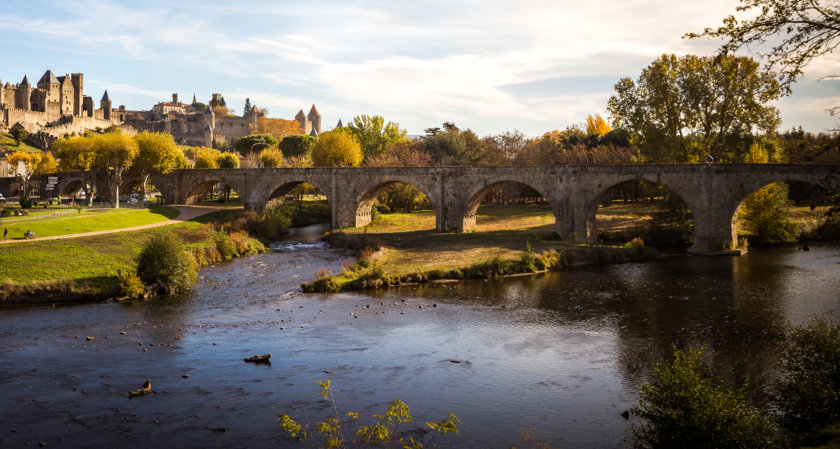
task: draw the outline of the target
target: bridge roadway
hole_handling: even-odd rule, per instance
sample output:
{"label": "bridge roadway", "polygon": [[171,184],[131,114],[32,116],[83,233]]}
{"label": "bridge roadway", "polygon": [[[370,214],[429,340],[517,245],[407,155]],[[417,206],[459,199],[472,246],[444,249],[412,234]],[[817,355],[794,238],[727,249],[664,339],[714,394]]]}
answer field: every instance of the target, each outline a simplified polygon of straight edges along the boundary
{"label": "bridge roadway", "polygon": [[[629,181],[646,180],[666,187],[678,195],[692,212],[694,223],[694,244],[688,251],[698,254],[716,254],[736,240],[735,216],[745,197],[767,184],[784,181],[799,181],[840,193],[840,165],[748,164],[636,164],[630,165],[575,166],[431,167],[293,168],[259,169],[186,169],[151,177],[151,183],[158,188],[168,204],[192,204],[214,185],[222,182],[233,188],[243,200],[246,209],[260,211],[271,199],[284,197],[293,188],[303,183],[311,184],[327,197],[332,207],[332,229],[367,225],[371,219],[371,207],[377,196],[385,187],[397,182],[413,185],[427,196],[436,213],[436,229],[441,232],[459,232],[474,230],[476,209],[493,187],[505,182],[516,182],[532,187],[546,199],[554,211],[556,232],[565,240],[584,242],[593,240],[597,234],[595,215],[600,202],[612,187]],[[82,185],[82,173],[59,173],[55,192],[62,194],[77,191]],[[106,202],[109,198],[106,178],[97,173],[88,184],[96,184]],[[40,183],[42,193],[46,183],[46,176],[32,181]],[[133,181],[127,180],[121,190],[125,191]]]}

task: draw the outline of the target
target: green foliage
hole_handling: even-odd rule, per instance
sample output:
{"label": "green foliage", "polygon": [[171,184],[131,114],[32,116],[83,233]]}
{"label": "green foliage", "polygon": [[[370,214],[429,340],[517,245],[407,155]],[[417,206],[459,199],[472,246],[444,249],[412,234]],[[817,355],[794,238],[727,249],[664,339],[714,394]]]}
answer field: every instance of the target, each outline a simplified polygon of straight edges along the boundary
{"label": "green foliage", "polygon": [[258,153],[263,150],[276,147],[278,144],[278,140],[269,134],[251,134],[237,140],[234,145],[234,150],[244,157],[251,153]]}
{"label": "green foliage", "polygon": [[118,275],[120,290],[123,295],[133,299],[142,296],[145,286],[136,272],[128,271],[123,272],[119,270]]}
{"label": "green foliage", "polygon": [[779,243],[796,241],[799,226],[790,218],[788,210],[794,203],[788,199],[788,186],[783,183],[774,183],[763,187],[749,196],[744,202],[739,212],[738,217],[741,221],[744,228],[751,233],[758,243]]}
{"label": "green foliage", "polygon": [[770,420],[747,404],[742,391],[718,387],[713,384],[702,362],[703,352],[697,348],[684,351],[675,349],[673,361],[662,360],[656,365],[652,380],[642,385],[639,406],[631,411],[641,421],[632,425],[630,442],[633,448],[683,448],[687,449],[774,448],[774,433]]}
{"label": "green foliage", "polygon": [[306,135],[294,135],[285,136],[279,144],[279,148],[285,157],[289,158],[292,157],[297,157],[308,156],[311,152],[312,147],[316,140],[314,137]]}
{"label": "green foliage", "polygon": [[430,208],[431,206],[429,199],[418,189],[408,184],[400,183],[395,183],[385,188],[378,196],[377,203],[374,207],[379,212],[392,212],[401,211],[410,213],[419,209]]}
{"label": "green foliage", "polygon": [[218,168],[231,168],[235,169],[240,167],[240,160],[238,156],[233,153],[226,152],[219,154],[217,160],[218,164]]}
{"label": "green foliage", "polygon": [[426,135],[423,139],[423,150],[430,155],[437,164],[442,165],[486,165],[484,155],[486,149],[482,140],[471,130],[461,130],[453,123],[443,123],[443,129],[437,128],[426,129]]}
{"label": "green foliage", "polygon": [[269,240],[278,240],[281,235],[286,233],[291,223],[291,219],[288,212],[279,204],[271,204],[261,213],[251,218],[248,224],[248,229],[253,233]]}
{"label": "green foliage", "polygon": [[224,230],[219,230],[214,234],[213,239],[216,249],[222,257],[222,260],[228,260],[238,256],[235,246],[228,235]]}
{"label": "green foliage", "polygon": [[16,146],[20,146],[22,140],[26,140],[28,136],[28,131],[21,126],[13,126],[10,131],[11,136],[16,139]]}
{"label": "green foliage", "polygon": [[383,414],[373,414],[374,422],[369,425],[360,425],[353,435],[356,439],[343,436],[350,423],[360,417],[356,412],[339,413],[335,400],[335,391],[332,387],[328,378],[326,381],[316,381],[321,389],[319,394],[332,405],[333,415],[322,421],[314,422],[314,432],[308,432],[308,426],[302,426],[288,415],[283,414],[277,419],[283,430],[293,438],[304,440],[313,440],[314,446],[322,448],[368,447],[386,445],[408,449],[435,448],[434,441],[437,436],[445,436],[458,433],[457,425],[461,421],[451,412],[441,422],[427,422],[431,435],[425,443],[411,437],[407,440],[400,436],[399,425],[412,423],[414,419],[408,406],[398,398],[390,404]]}
{"label": "green foliage", "polygon": [[407,140],[406,135],[406,130],[400,129],[398,123],[390,122],[385,123],[385,119],[381,116],[375,116],[361,115],[353,118],[353,120],[346,126],[355,136],[359,142],[365,159],[378,156],[389,151],[394,144]]}
{"label": "green foliage", "polygon": [[629,130],[645,162],[703,162],[708,154],[712,155],[717,162],[740,162],[744,160],[754,139],[753,128],[765,133],[774,132],[780,121],[777,109],[771,103],[781,95],[779,85],[772,75],[760,73],[758,63],[747,57],[723,56],[713,57],[662,55],[642,71],[638,80],[623,78],[615,86],[616,94],[609,99],[608,108],[615,126]]}
{"label": "green foliage", "polygon": [[146,285],[160,284],[176,292],[184,292],[192,288],[197,279],[197,271],[192,257],[186,250],[183,240],[169,228],[155,229],[143,246],[137,258],[137,274]]}
{"label": "green foliage", "polygon": [[776,404],[780,413],[779,421],[782,426],[797,435],[814,431],[830,425],[840,424],[840,325],[830,323],[822,318],[814,318],[805,326],[793,329],[790,333],[781,356],[781,379],[776,388]]}
{"label": "green foliage", "polygon": [[31,209],[33,204],[32,199],[26,196],[22,196],[19,200],[19,204],[22,209]]}
{"label": "green foliage", "polygon": [[260,161],[264,168],[280,168],[283,164],[283,156],[282,152],[276,149],[263,149],[259,154]]}
{"label": "green foliage", "polygon": [[355,167],[360,165],[362,161],[362,151],[359,143],[354,134],[344,127],[342,127],[322,134],[313,146],[311,153],[314,165],[318,167]]}

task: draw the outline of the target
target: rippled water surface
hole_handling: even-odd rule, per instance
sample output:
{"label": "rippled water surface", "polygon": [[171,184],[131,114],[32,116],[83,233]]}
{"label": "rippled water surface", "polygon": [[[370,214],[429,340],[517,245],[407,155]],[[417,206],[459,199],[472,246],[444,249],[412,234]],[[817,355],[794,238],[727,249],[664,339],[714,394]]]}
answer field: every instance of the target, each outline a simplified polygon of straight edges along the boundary
{"label": "rippled water surface", "polygon": [[[43,442],[52,447],[296,447],[278,428],[277,415],[285,412],[306,423],[329,416],[330,410],[317,394],[316,379],[332,379],[339,408],[367,415],[380,412],[396,397],[408,402],[418,425],[453,412],[462,420],[460,435],[438,441],[441,447],[505,447],[519,443],[520,427],[533,427],[537,436],[559,447],[621,447],[628,423],[619,414],[636,403],[639,379],[649,375],[651,365],[674,345],[705,345],[714,374],[736,382],[751,378],[750,396],[761,403],[774,366],[775,344],[785,324],[801,322],[814,313],[840,322],[840,247],[812,245],[810,253],[791,248],[755,249],[741,258],[676,257],[648,264],[629,264],[510,279],[408,287],[369,293],[300,295],[298,285],[320,269],[339,271],[347,256],[315,242],[275,244],[276,251],[203,269],[193,295],[139,303],[0,309],[0,446],[16,447]],[[154,393],[130,400],[126,393],[149,378]],[[243,363],[244,356],[271,352],[271,366]]]}

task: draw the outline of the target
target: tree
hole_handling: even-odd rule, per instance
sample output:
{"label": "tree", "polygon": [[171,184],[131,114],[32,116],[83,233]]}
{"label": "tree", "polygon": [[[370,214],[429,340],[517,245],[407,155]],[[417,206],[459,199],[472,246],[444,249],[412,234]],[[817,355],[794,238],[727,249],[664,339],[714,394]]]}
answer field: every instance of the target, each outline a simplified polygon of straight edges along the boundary
{"label": "tree", "polygon": [[243,116],[248,115],[251,111],[252,113],[253,108],[250,101],[250,98],[246,98],[244,107],[243,108]]}
{"label": "tree", "polygon": [[400,129],[398,124],[390,121],[385,124],[385,119],[381,116],[375,116],[361,115],[355,117],[346,127],[355,135],[361,146],[364,158],[375,157],[388,151],[393,144],[406,140],[407,131],[403,129]]}
{"label": "tree", "polygon": [[28,182],[35,173],[37,167],[41,159],[41,155],[37,153],[26,152],[22,151],[17,151],[7,156],[7,161],[10,168],[10,172],[20,178],[23,185],[22,197],[28,197]]}
{"label": "tree", "polygon": [[261,151],[259,155],[260,161],[264,168],[277,168],[283,166],[283,154],[277,149],[268,148]]}
{"label": "tree", "polygon": [[219,167],[218,163],[219,151],[215,149],[207,147],[192,147],[186,151],[186,156],[193,160],[193,167],[197,169],[214,169]]}
{"label": "tree", "polygon": [[250,134],[252,135],[245,136],[237,140],[234,145],[234,150],[245,157],[252,152],[258,153],[264,149],[277,147],[278,140],[272,136],[267,134]]}
{"label": "tree", "polygon": [[439,128],[430,128],[426,130],[427,135],[423,137],[424,151],[431,155],[437,165],[485,165],[485,143],[471,130],[460,130],[454,123],[446,122],[443,126],[443,131]]}
{"label": "tree", "polygon": [[717,387],[713,384],[702,362],[702,351],[694,348],[687,351],[675,350],[673,361],[660,361],[655,367],[652,381],[642,384],[639,405],[631,413],[641,419],[640,423],[632,425],[631,447],[648,449],[661,448],[706,449],[745,448],[773,448],[773,430],[770,420],[748,405],[742,391]]}
{"label": "tree", "polygon": [[40,154],[40,158],[36,166],[34,171],[34,175],[41,175],[50,174],[58,172],[58,164],[51,152],[44,152]]}
{"label": "tree", "polygon": [[177,146],[172,135],[168,133],[154,133],[145,131],[135,135],[134,139],[138,146],[138,152],[132,166],[132,171],[142,177],[142,194],[141,203],[145,200],[147,189],[148,179],[151,174],[163,174],[168,173],[177,168],[185,168],[186,160],[181,149]]}
{"label": "tree", "polygon": [[778,111],[771,103],[780,96],[779,84],[771,75],[759,73],[757,63],[750,58],[729,56],[712,57],[663,55],[642,71],[638,81],[623,77],[615,86],[616,94],[609,99],[608,108],[615,126],[628,130],[644,161],[651,162],[699,162],[711,154],[716,161],[742,162],[755,139],[753,134],[774,132],[780,122]]}
{"label": "tree", "polygon": [[279,148],[282,152],[284,156],[288,158],[305,156],[309,155],[316,139],[314,137],[306,135],[289,135],[282,139],[279,144]]}
{"label": "tree", "polygon": [[706,28],[703,33],[689,33],[684,36],[693,39],[702,37],[723,38],[725,42],[718,52],[722,55],[730,55],[744,47],[762,46],[769,43],[773,49],[762,55],[767,63],[766,72],[777,71],[783,87],[787,92],[802,71],[813,59],[834,51],[840,43],[840,6],[835,1],[805,0],[740,0],[740,5],[735,9],[747,17],[741,20],[731,15],[723,19],[723,25],[716,28]]}
{"label": "tree", "polygon": [[120,132],[115,132],[93,136],[93,153],[92,168],[106,172],[112,189],[114,208],[119,208],[119,186],[121,185],[123,175],[132,165],[139,151],[137,143],[133,138]]}
{"label": "tree", "polygon": [[268,134],[279,141],[283,140],[286,136],[296,135],[302,133],[299,122],[294,120],[290,120],[275,118],[268,118],[261,114],[257,119],[256,124],[249,125],[251,128],[251,132],[255,134]]}
{"label": "tree", "polygon": [[219,154],[217,159],[218,163],[218,168],[222,168],[235,169],[240,167],[240,161],[238,156],[233,153],[226,152]]}
{"label": "tree", "polygon": [[[739,211],[738,216],[744,228],[752,233],[756,241],[762,243],[778,243],[793,242],[797,240],[798,225],[790,218],[789,209],[794,203],[788,199],[789,189],[788,185],[784,183],[773,183],[763,187],[746,198]],[[780,162],[779,150],[776,146],[754,144],[751,148],[747,162],[759,163]]]}
{"label": "tree", "polygon": [[93,194],[90,181],[92,175],[90,171],[92,167],[93,154],[93,140],[91,137],[79,136],[70,136],[54,141],[51,147],[60,160],[58,168],[62,171],[73,171],[80,172],[86,199],[89,206],[92,202]]}
{"label": "tree", "polygon": [[610,132],[611,128],[603,118],[599,114],[595,114],[595,116],[589,115],[586,119],[586,132],[591,135],[602,136]]}
{"label": "tree", "polygon": [[28,136],[28,131],[23,127],[18,124],[10,129],[10,133],[16,141],[16,146],[20,146],[22,140],[25,140]]}
{"label": "tree", "polygon": [[323,133],[313,145],[311,153],[314,165],[318,167],[352,167],[359,166],[363,160],[362,151],[360,145],[354,134],[345,127],[339,128]]}

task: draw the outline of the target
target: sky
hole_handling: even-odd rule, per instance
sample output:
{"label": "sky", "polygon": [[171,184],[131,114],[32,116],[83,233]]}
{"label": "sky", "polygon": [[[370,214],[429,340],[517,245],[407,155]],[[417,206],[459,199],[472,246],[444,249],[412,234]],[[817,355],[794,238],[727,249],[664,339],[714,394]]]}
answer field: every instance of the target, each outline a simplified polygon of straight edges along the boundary
{"label": "sky", "polygon": [[[33,86],[48,68],[57,75],[84,72],[85,92],[98,102],[106,88],[114,104],[144,110],[178,92],[180,100],[208,102],[213,92],[223,93],[229,107],[241,114],[246,97],[272,117],[290,119],[302,108],[306,113],[314,103],[321,114],[324,131],[361,114],[384,116],[416,136],[447,121],[485,136],[516,129],[531,137],[584,122],[588,114],[606,115],[606,103],[620,77],[638,78],[640,71],[663,53],[712,55],[721,42],[681,39],[685,33],[717,25],[736,8],[738,0],[678,0],[500,1],[496,0],[352,1],[152,0],[137,2],[98,0],[24,1],[4,0],[0,6],[0,38],[5,45],[0,80],[18,84],[26,74]],[[839,55],[828,55],[812,63],[792,94],[776,103],[783,119],[782,130],[800,126],[817,133],[838,127],[838,119],[825,111],[840,103],[840,80],[819,79],[840,72]]]}

